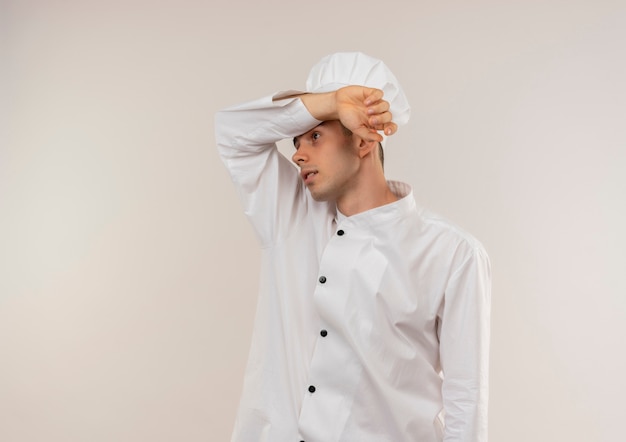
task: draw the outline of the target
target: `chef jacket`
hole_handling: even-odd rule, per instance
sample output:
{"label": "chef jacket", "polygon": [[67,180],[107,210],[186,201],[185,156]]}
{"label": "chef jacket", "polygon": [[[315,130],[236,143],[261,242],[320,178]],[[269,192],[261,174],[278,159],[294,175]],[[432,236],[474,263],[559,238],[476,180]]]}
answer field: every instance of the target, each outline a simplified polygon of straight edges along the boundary
{"label": "chef jacket", "polygon": [[313,201],[293,164],[277,150],[275,142],[302,134],[319,124],[298,98],[276,100],[272,96],[219,111],[215,117],[218,151],[233,180],[262,247],[260,287],[253,336],[232,442],[442,442],[487,442],[488,363],[490,298],[490,264],[484,249],[476,239],[445,220],[416,205],[410,186],[399,182],[387,181],[399,200],[349,217],[338,214],[334,203]]}

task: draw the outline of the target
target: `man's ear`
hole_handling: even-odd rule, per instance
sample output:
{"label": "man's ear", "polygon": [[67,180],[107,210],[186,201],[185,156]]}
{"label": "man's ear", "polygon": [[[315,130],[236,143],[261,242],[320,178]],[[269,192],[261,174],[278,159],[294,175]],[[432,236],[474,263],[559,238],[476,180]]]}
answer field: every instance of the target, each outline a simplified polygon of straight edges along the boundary
{"label": "man's ear", "polygon": [[375,149],[379,146],[377,141],[368,141],[362,138],[359,138],[359,140],[358,153],[360,158],[364,158],[367,155],[376,151]]}

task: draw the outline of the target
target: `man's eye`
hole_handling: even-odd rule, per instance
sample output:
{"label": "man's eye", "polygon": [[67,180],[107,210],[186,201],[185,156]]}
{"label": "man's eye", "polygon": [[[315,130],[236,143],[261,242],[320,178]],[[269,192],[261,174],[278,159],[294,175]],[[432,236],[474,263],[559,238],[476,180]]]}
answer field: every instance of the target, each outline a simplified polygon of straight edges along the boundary
{"label": "man's eye", "polygon": [[313,132],[311,136],[313,140],[317,140],[321,135],[319,132]]}

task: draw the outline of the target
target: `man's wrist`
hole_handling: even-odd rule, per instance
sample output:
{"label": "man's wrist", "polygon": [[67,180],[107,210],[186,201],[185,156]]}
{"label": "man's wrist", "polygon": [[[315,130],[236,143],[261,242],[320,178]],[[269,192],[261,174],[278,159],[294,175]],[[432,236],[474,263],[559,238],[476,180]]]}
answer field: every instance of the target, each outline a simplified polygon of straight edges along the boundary
{"label": "man's wrist", "polygon": [[333,91],[330,92],[320,93],[312,93],[300,95],[299,97],[311,115],[319,121],[326,121],[338,119],[338,116],[336,102],[336,93]]}

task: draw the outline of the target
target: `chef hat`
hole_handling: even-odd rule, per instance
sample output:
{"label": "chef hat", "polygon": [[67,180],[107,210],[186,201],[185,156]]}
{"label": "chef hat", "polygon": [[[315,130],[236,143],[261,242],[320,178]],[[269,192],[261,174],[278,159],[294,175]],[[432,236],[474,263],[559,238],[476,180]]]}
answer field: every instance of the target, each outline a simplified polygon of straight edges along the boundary
{"label": "chef hat", "polygon": [[388,67],[381,61],[360,52],[342,52],[328,55],[321,59],[310,71],[306,84],[306,91],[313,93],[330,92],[349,85],[357,85],[375,88],[383,90],[385,100],[389,102],[393,122],[401,126],[409,121],[410,107],[407,99],[396,78]]}

